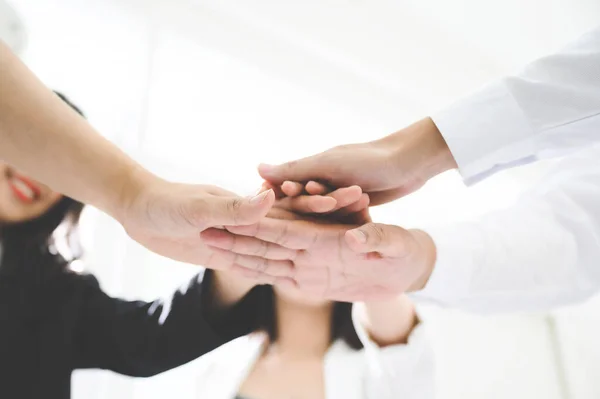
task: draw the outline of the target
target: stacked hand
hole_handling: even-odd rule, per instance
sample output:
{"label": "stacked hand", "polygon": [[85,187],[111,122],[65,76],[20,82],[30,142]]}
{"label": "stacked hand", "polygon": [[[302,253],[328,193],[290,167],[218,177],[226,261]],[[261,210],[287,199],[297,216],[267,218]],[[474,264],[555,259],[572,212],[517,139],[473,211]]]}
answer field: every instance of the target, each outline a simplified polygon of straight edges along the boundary
{"label": "stacked hand", "polygon": [[[398,227],[371,224],[367,209],[369,198],[356,186],[330,192],[322,185],[312,181],[304,185],[285,181],[281,186],[275,188],[276,193],[287,196],[281,199],[267,217],[254,224],[216,229],[208,229],[202,233],[202,238],[220,258],[229,260],[236,271],[255,281],[295,286],[309,294],[331,299],[347,301],[382,299],[422,286],[428,277],[435,257],[429,237],[422,232],[405,230]],[[390,232],[391,236],[381,233],[383,228]],[[306,213],[301,216],[290,211]]]}
{"label": "stacked hand", "polygon": [[259,172],[267,182],[262,193],[252,199],[244,199],[217,187],[174,184],[157,179],[141,182],[124,203],[128,204],[118,217],[131,237],[156,253],[182,261],[206,266],[213,269],[238,271],[257,282],[294,285],[307,292],[327,298],[347,300],[379,298],[423,287],[431,273],[435,259],[435,248],[430,237],[419,230],[406,230],[396,226],[371,223],[366,207],[387,202],[416,190],[433,176],[456,166],[445,142],[430,119],[426,119],[401,131],[370,143],[340,146],[311,157],[278,166],[261,166]]}

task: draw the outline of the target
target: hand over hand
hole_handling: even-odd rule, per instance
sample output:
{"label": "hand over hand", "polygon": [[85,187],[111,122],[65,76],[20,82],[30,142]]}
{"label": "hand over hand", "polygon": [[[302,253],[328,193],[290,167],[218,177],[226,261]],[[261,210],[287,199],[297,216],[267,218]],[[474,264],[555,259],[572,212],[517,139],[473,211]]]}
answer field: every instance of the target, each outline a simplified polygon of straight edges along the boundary
{"label": "hand over hand", "polygon": [[228,191],[215,186],[201,185],[175,184],[158,179],[143,186],[143,188],[132,200],[118,218],[127,232],[132,238],[150,250],[164,256],[180,261],[218,269],[228,267],[228,260],[215,257],[200,238],[200,232],[211,227],[226,225],[234,226],[252,224],[257,222],[267,214],[276,200],[273,191],[266,191],[253,198],[242,198]]}
{"label": "hand over hand", "polygon": [[345,145],[333,148],[317,155],[276,166],[263,165],[259,166],[259,172],[264,179],[275,185],[279,185],[286,181],[306,182],[312,180],[324,182],[334,187],[360,186],[364,192],[369,195],[372,206],[388,202],[408,194],[416,190],[432,177],[448,169],[455,168],[456,164],[443,138],[431,119],[427,118],[398,132],[379,140],[367,143]]}
{"label": "hand over hand", "polygon": [[339,224],[324,224],[322,220],[285,220],[266,218],[256,224],[242,227],[232,227],[225,231],[208,230],[202,235],[209,246],[219,248],[230,254],[235,254],[237,263],[271,276],[283,276],[282,269],[287,273],[292,272],[292,279],[272,277],[270,282],[283,285],[294,284],[307,293],[332,299],[348,301],[382,299],[397,295],[402,292],[419,288],[428,279],[435,257],[434,245],[424,232],[404,230],[399,227],[369,224],[360,227],[368,241],[362,243],[362,235],[347,231],[354,226]]}

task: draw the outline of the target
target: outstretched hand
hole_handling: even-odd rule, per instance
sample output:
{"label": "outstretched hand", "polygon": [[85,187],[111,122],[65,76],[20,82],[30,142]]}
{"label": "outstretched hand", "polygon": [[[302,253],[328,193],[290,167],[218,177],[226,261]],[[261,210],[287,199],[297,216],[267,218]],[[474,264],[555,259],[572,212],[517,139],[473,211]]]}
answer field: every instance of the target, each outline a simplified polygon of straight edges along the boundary
{"label": "outstretched hand", "polygon": [[272,190],[265,191],[252,198],[242,198],[233,193],[215,186],[179,184],[158,180],[147,183],[127,206],[119,219],[128,234],[135,240],[147,248],[161,255],[180,261],[218,269],[228,266],[227,259],[216,258],[200,238],[200,232],[208,228],[225,225],[231,226],[252,224],[257,222],[269,212],[275,201],[275,196]]}
{"label": "outstretched hand", "polygon": [[259,173],[267,181],[277,186],[287,181],[293,181],[305,183],[311,180],[324,182],[335,188],[357,185],[370,197],[371,205],[383,204],[409,194],[418,189],[432,177],[449,169],[456,168],[456,163],[443,137],[431,119],[426,118],[408,127],[381,139],[370,142],[338,146],[312,156],[278,165],[259,165]]}

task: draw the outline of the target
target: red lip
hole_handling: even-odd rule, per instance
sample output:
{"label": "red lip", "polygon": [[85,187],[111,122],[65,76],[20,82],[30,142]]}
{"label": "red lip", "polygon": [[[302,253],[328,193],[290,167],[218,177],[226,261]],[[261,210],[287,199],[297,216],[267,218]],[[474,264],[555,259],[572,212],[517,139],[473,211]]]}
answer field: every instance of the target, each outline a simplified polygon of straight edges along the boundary
{"label": "red lip", "polygon": [[9,184],[12,190],[17,197],[22,201],[27,203],[31,203],[41,195],[41,189],[32,181],[29,178],[13,173],[11,177],[20,181],[33,191],[34,195],[34,198],[31,198],[24,193],[15,185],[9,180]]}

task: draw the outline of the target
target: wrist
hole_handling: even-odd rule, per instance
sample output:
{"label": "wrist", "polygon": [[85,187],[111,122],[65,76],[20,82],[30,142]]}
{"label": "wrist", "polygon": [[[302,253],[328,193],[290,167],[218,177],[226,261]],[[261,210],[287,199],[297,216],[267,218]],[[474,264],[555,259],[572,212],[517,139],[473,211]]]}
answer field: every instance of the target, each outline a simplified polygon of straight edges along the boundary
{"label": "wrist", "polygon": [[457,164],[444,138],[431,118],[427,117],[389,136],[385,139],[393,149],[393,162],[402,172],[406,172],[407,165],[411,166],[417,175],[416,177],[422,181],[426,181],[435,176],[449,170],[457,168]]}
{"label": "wrist", "polygon": [[413,283],[408,287],[407,292],[412,292],[422,290],[429,280],[435,266],[436,258],[436,248],[433,239],[425,232],[421,230],[413,229],[409,231],[413,237],[416,247],[415,261],[420,269],[420,273]]}
{"label": "wrist", "polygon": [[123,225],[126,221],[127,216],[136,206],[143,206],[144,198],[148,197],[147,193],[151,191],[155,185],[160,184],[162,180],[148,171],[140,165],[135,164],[133,167],[130,167],[123,172],[121,178],[115,185],[116,189],[108,200],[105,211]]}
{"label": "wrist", "polygon": [[402,294],[389,300],[359,303],[357,313],[363,325],[371,337],[378,345],[383,346],[398,344],[406,344],[410,335],[414,329],[419,323],[419,319],[413,302],[406,295]]}
{"label": "wrist", "polygon": [[213,271],[213,276],[211,290],[212,295],[211,296],[215,304],[215,307],[221,309],[226,309],[236,304],[255,287],[256,283],[252,280],[237,276],[230,272],[218,271]]}

